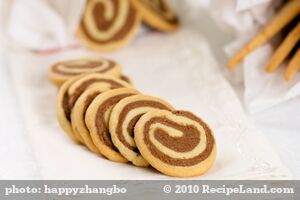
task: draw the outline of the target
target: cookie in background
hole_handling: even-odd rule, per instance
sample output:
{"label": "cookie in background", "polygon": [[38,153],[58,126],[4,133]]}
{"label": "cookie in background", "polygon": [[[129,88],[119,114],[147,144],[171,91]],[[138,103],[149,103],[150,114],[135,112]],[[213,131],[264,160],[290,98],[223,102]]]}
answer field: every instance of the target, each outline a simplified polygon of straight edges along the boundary
{"label": "cookie in background", "polygon": [[77,35],[83,45],[92,50],[105,52],[108,51],[115,51],[124,47],[130,43],[136,35],[140,26],[141,26],[143,22],[150,27],[158,31],[167,32],[175,31],[179,25],[179,21],[174,12],[172,11],[164,0],[153,1],[149,0],[114,0],[108,1],[92,0],[88,0],[85,7],[77,33]]}

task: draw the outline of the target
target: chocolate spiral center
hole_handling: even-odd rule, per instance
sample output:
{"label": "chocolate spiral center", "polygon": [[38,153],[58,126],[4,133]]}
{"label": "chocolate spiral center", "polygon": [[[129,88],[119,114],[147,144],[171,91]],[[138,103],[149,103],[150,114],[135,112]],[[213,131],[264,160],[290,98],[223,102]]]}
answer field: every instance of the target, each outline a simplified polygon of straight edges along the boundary
{"label": "chocolate spiral center", "polygon": [[154,135],[155,139],[168,148],[178,152],[188,152],[192,150],[198,145],[200,141],[200,137],[199,132],[196,127],[192,126],[193,125],[187,126],[183,126],[176,123],[172,121],[166,119],[162,124],[178,130],[183,133],[181,137],[173,137],[169,135],[169,133],[164,130],[160,128],[158,128],[154,131]]}
{"label": "chocolate spiral center", "polygon": [[87,6],[81,25],[83,31],[86,36],[91,40],[97,43],[102,44],[110,43],[112,41],[120,40],[125,37],[134,25],[136,17],[136,12],[127,0],[92,0],[88,0]]}
{"label": "chocolate spiral center", "polygon": [[[141,101],[137,101],[130,103],[123,108],[121,113],[120,113],[116,130],[116,133],[119,140],[128,148],[134,151],[138,152],[137,148],[129,143],[125,138],[124,135],[125,134],[123,130],[123,124],[128,113],[132,110],[143,107],[154,108],[161,109],[170,110],[170,108],[163,104],[159,102],[150,100],[139,100]],[[127,127],[127,132],[131,138],[133,137],[134,133],[134,129],[135,125],[143,113],[140,113],[132,118],[128,124]]]}
{"label": "chocolate spiral center", "polygon": [[[211,131],[205,123],[199,119],[188,113],[182,112],[181,114],[180,112],[175,115],[183,116],[198,123],[204,130],[201,130],[193,125],[180,124],[171,120],[164,116],[154,117],[145,123],[144,128],[144,141],[152,155],[164,162],[171,165],[180,166],[191,166],[201,162],[208,158],[211,153],[213,149],[214,143],[214,139],[212,135]],[[167,153],[161,151],[162,148],[176,153]],[[178,157],[174,157],[177,153],[178,153]]]}

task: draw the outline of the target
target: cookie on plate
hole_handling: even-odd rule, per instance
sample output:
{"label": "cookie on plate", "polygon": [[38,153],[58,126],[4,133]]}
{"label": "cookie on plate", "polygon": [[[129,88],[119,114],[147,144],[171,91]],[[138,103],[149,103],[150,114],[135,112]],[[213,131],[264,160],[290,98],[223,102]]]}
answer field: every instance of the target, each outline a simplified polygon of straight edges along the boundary
{"label": "cookie on plate", "polygon": [[75,76],[86,73],[97,73],[111,75],[116,77],[120,77],[121,75],[121,67],[114,61],[108,59],[102,58],[95,59],[87,58],[83,58],[81,59],[76,59],[70,60],[60,61],[56,63],[49,68],[48,75],[49,79],[53,84],[57,86],[61,86],[65,81]]}
{"label": "cookie on plate", "polygon": [[151,27],[160,31],[171,32],[169,31],[174,31],[178,28],[179,24],[179,21],[174,12],[172,11],[164,0],[130,0],[132,3],[141,14],[142,15],[142,19],[145,23]]}
{"label": "cookie on plate", "polygon": [[111,0],[107,1],[99,0],[87,0],[86,6],[78,31],[78,36],[81,41],[89,48],[100,51],[113,51],[118,49],[126,45],[133,38],[136,33],[138,28],[141,23],[141,19],[140,15],[133,6],[128,0]]}
{"label": "cookie on plate", "polygon": [[112,140],[114,144],[118,149],[123,156],[137,166],[141,166],[145,167],[149,165],[149,164],[140,154],[136,146],[134,139],[134,128],[136,123],[141,116],[151,110],[156,109],[163,109],[171,111],[173,107],[163,100],[158,98],[141,94],[131,96],[123,99],[114,107],[110,116],[109,125],[109,130],[111,134]]}
{"label": "cookie on plate", "polygon": [[91,104],[89,106],[86,112],[85,118],[85,122],[89,130],[93,142],[98,149],[100,153],[110,160],[118,162],[127,162],[128,160],[122,156],[118,150],[111,141],[111,137],[108,126],[111,112],[114,106],[122,99],[139,93],[136,90],[128,88],[121,88],[107,91],[102,93],[95,97]]}
{"label": "cookie on plate", "polygon": [[178,177],[190,177],[200,175],[206,172],[212,165],[216,156],[216,146],[214,137],[211,130],[206,123],[192,113],[185,111],[174,111],[172,112],[164,110],[153,110],[142,116],[138,121],[135,127],[135,141],[139,150],[144,158],[155,168],[166,175]]}
{"label": "cookie on plate", "polygon": [[110,89],[106,87],[96,86],[98,87],[93,87],[85,90],[76,101],[71,113],[71,123],[73,131],[75,136],[82,139],[84,144],[93,152],[99,154],[101,153],[99,151],[93,142],[91,138],[90,133],[85,123],[85,114],[88,107],[95,97],[101,93],[106,91]]}
{"label": "cookie on plate", "polygon": [[74,105],[77,100],[84,91],[88,88],[94,87],[98,87],[112,89],[124,87],[128,87],[131,88],[132,86],[126,82],[112,76],[92,73],[90,74],[85,74],[74,77],[66,81],[60,88],[57,97],[56,112],[57,110],[57,117],[60,125],[63,129],[73,140],[77,142],[84,143],[83,139],[78,134],[74,134],[71,124],[71,113]]}

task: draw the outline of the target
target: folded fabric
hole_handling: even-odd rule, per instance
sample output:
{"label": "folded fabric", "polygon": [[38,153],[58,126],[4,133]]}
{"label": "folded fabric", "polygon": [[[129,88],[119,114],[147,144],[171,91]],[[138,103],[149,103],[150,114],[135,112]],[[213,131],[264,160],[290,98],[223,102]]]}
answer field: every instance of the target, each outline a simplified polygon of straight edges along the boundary
{"label": "folded fabric", "polygon": [[[234,75],[242,77],[244,84],[244,97],[245,103],[250,113],[261,111],[295,97],[300,96],[300,72],[290,81],[284,81],[284,75],[285,63],[276,71],[271,74],[267,74],[265,71],[265,66],[273,52],[273,46],[269,43],[267,43],[259,48],[258,48],[247,56],[242,63],[243,70]],[[225,47],[225,51],[229,57],[239,50],[256,32],[272,18],[278,5],[282,1],[260,0],[212,0],[211,11],[214,18],[219,25],[234,32],[236,39]]]}
{"label": "folded fabric", "polygon": [[20,108],[17,103],[16,96],[12,82],[10,78],[9,69],[5,58],[6,52],[5,50],[0,48],[0,89],[2,92],[2,98],[0,98],[0,109],[2,113],[0,117],[0,156],[1,160],[0,175],[0,180],[9,180],[38,179],[40,178],[38,170],[27,135],[27,131],[24,125],[24,121],[20,115]]}
{"label": "folded fabric", "polygon": [[83,11],[85,0],[79,0],[75,1],[69,0],[60,1],[56,0],[18,0],[6,2],[10,4],[10,13],[8,17],[7,30],[8,37],[13,42],[17,43],[18,45],[29,49],[40,50],[69,46],[77,42],[75,37],[75,33]]}

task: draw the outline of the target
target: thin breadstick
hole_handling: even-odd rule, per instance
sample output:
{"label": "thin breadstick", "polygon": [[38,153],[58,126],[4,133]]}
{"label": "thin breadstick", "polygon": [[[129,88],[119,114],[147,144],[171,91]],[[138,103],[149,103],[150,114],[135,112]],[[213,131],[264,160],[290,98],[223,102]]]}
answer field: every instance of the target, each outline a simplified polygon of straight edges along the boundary
{"label": "thin breadstick", "polygon": [[293,28],[293,29],[287,36],[276,50],[275,52],[270,59],[268,65],[267,63],[266,71],[268,72],[272,72],[276,69],[278,68],[278,67],[284,60],[289,54],[300,39],[300,22],[299,22],[296,27]]}
{"label": "thin breadstick", "polygon": [[288,65],[287,69],[285,73],[285,79],[287,80],[291,80],[299,68],[300,66],[300,47],[295,54],[293,56]]}
{"label": "thin breadstick", "polygon": [[246,44],[244,48],[243,48],[232,57],[229,61],[227,65],[230,69],[234,68],[246,55],[258,47],[266,42],[276,34],[284,27],[295,17],[300,13],[300,0],[293,0],[295,1],[290,1],[285,4],[284,6],[264,28]]}

